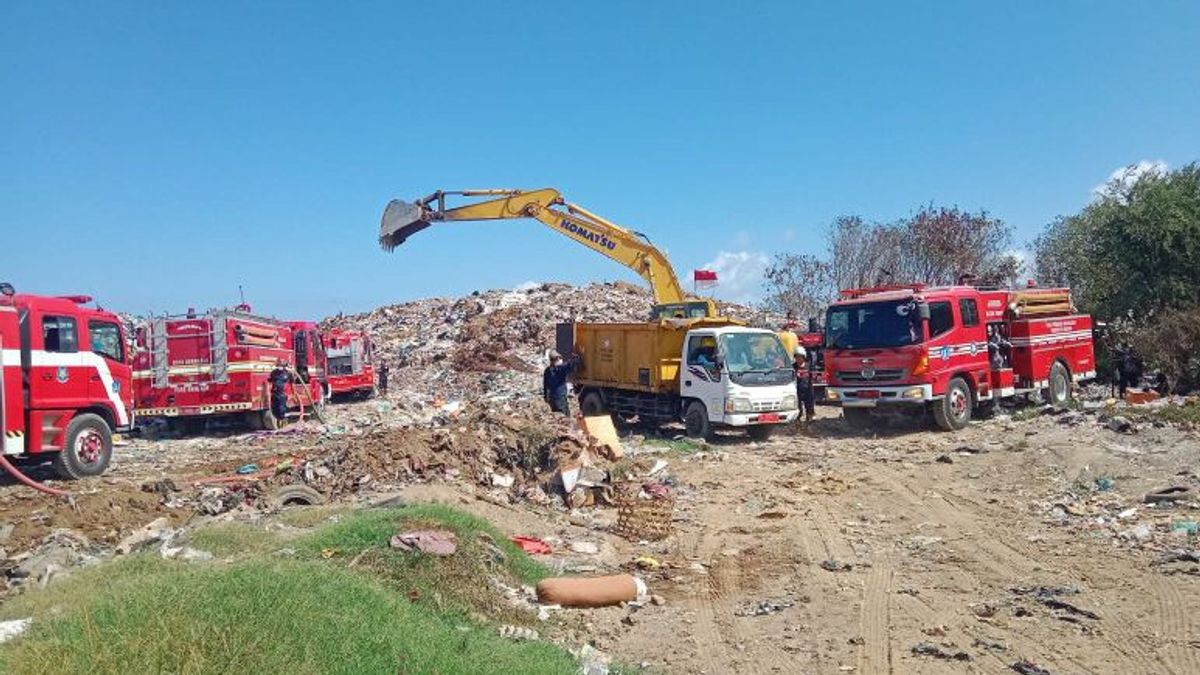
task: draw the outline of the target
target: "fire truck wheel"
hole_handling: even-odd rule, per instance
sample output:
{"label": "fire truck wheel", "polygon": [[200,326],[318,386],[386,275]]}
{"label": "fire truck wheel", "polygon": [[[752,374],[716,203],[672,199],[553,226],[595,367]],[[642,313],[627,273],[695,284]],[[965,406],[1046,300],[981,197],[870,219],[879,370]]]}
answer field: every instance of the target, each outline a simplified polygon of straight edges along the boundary
{"label": "fire truck wheel", "polygon": [[284,486],[272,494],[269,499],[272,506],[276,508],[284,508],[292,506],[317,506],[325,503],[325,498],[321,493],[306,485],[294,484]]}
{"label": "fire truck wheel", "polygon": [[842,412],[848,426],[855,430],[870,430],[874,425],[874,418],[870,411],[864,408],[848,407],[843,407]]}
{"label": "fire truck wheel", "polygon": [[1051,368],[1048,379],[1048,386],[1043,392],[1043,398],[1048,402],[1054,405],[1066,405],[1072,398],[1071,382],[1068,371],[1061,363],[1056,361]]}
{"label": "fire truck wheel", "polygon": [[685,428],[686,436],[691,438],[709,440],[712,435],[712,430],[705,405],[699,401],[692,401],[687,407],[684,416]]}
{"label": "fire truck wheel", "polygon": [[54,470],[64,479],[78,479],[100,475],[105,471],[111,460],[112,452],[112,441],[111,432],[106,422],[95,414],[82,414],[74,417],[66,429],[66,443],[63,450],[57,453],[53,461]]}
{"label": "fire truck wheel", "polygon": [[580,403],[580,410],[584,416],[602,415],[606,412],[602,396],[599,392],[593,391],[588,391],[582,397]]}
{"label": "fire truck wheel", "polygon": [[245,413],[244,417],[246,425],[251,431],[260,431],[264,429],[262,415],[257,411],[249,411]]}
{"label": "fire truck wheel", "polygon": [[935,421],[940,428],[947,431],[959,430],[967,426],[971,418],[973,402],[971,392],[965,380],[960,377],[956,377],[951,379],[948,385],[946,395],[933,405],[933,414]]}

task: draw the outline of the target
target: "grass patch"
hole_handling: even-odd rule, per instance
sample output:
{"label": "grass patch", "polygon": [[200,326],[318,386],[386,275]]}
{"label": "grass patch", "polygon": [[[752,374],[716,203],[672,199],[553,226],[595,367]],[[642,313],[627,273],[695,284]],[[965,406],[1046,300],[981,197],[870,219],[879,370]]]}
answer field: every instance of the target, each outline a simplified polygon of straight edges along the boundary
{"label": "grass patch", "polygon": [[655,438],[647,438],[641,443],[645,446],[659,447],[669,452],[682,453],[690,453],[699,451],[705,449],[705,444],[701,441],[685,438],[677,439]]}
{"label": "grass patch", "polygon": [[351,511],[350,507],[339,505],[321,505],[319,506],[293,506],[283,510],[276,516],[276,520],[288,526],[300,528],[311,528],[326,524],[342,517]]}
{"label": "grass patch", "polygon": [[[300,541],[298,547],[301,555],[316,560],[332,552],[326,563],[365,571],[398,593],[436,612],[477,621],[480,615],[505,623],[531,625],[537,621],[530,613],[514,607],[488,581],[495,579],[511,587],[534,584],[549,574],[548,570],[532,560],[487,521],[445,506],[429,504],[359,512]],[[439,557],[402,552],[390,548],[387,540],[399,531],[441,527],[456,532],[459,550],[452,556]]]}
{"label": "grass patch", "polygon": [[550,644],[508,642],[488,628],[441,615],[409,600],[365,576],[332,565],[311,561],[250,561],[229,565],[192,565],[140,556],[82,571],[40,593],[19,596],[2,607],[4,617],[35,616],[35,624],[25,636],[0,647],[0,671],[8,673],[175,673],[246,672],[306,674],[325,673],[571,673],[576,667],[569,655]]}
{"label": "grass patch", "polygon": [[198,528],[189,534],[188,545],[194,548],[210,552],[217,556],[244,555],[251,555],[267,553],[278,550],[286,545],[285,539],[261,526],[245,524],[221,523]]}
{"label": "grass patch", "polygon": [[1191,404],[1182,406],[1168,405],[1158,407],[1135,406],[1119,410],[1114,414],[1126,416],[1137,421],[1159,421],[1191,427],[1200,425],[1200,405]]}

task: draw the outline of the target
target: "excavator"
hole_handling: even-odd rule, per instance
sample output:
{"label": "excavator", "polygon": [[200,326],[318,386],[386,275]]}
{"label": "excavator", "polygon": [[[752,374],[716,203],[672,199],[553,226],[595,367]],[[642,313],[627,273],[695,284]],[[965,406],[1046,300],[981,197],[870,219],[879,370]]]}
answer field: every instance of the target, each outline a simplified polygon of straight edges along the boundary
{"label": "excavator", "polygon": [[[713,300],[689,297],[685,294],[674,270],[667,258],[644,234],[619,226],[575,204],[567,202],[557,189],[546,188],[535,190],[507,190],[503,189],[440,191],[411,203],[396,199],[389,202],[382,217],[379,241],[384,250],[392,251],[411,236],[437,222],[533,218],[555,231],[630,268],[647,282],[655,296],[651,320],[709,318],[718,316]],[[471,198],[490,198],[447,209],[447,196]]]}

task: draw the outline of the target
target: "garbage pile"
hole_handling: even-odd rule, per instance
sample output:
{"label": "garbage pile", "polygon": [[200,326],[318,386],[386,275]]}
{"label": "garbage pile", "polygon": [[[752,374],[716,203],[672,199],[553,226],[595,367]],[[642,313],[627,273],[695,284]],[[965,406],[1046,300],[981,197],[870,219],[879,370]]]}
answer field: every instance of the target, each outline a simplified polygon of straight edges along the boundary
{"label": "garbage pile", "polygon": [[[546,351],[554,347],[555,325],[561,322],[641,322],[649,316],[653,300],[649,290],[628,283],[610,282],[577,287],[569,284],[551,283],[477,292],[462,298],[431,298],[378,308],[368,313],[327,318],[322,327],[367,331],[373,338],[377,355],[391,366],[391,399],[399,400],[491,402],[540,396],[540,373],[547,363]],[[766,320],[744,306],[721,304],[720,312],[749,321]]]}

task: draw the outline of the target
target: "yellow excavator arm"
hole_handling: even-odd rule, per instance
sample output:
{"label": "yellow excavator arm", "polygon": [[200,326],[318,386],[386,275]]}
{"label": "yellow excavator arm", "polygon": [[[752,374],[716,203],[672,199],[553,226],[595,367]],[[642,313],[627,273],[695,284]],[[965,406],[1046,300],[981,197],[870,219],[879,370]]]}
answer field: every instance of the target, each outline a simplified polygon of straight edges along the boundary
{"label": "yellow excavator arm", "polygon": [[[650,284],[655,300],[654,318],[700,318],[716,316],[715,305],[709,300],[687,298],[671,265],[664,254],[642,234],[619,226],[577,205],[566,202],[559,190],[548,188],[536,190],[486,190],[440,191],[412,203],[394,199],[387,205],[381,222],[380,243],[385,250],[392,250],[412,235],[438,221],[476,221],[525,218],[533,218],[555,231],[630,268]],[[465,197],[492,197],[485,200],[451,208],[446,207],[446,197],[451,195]]]}

